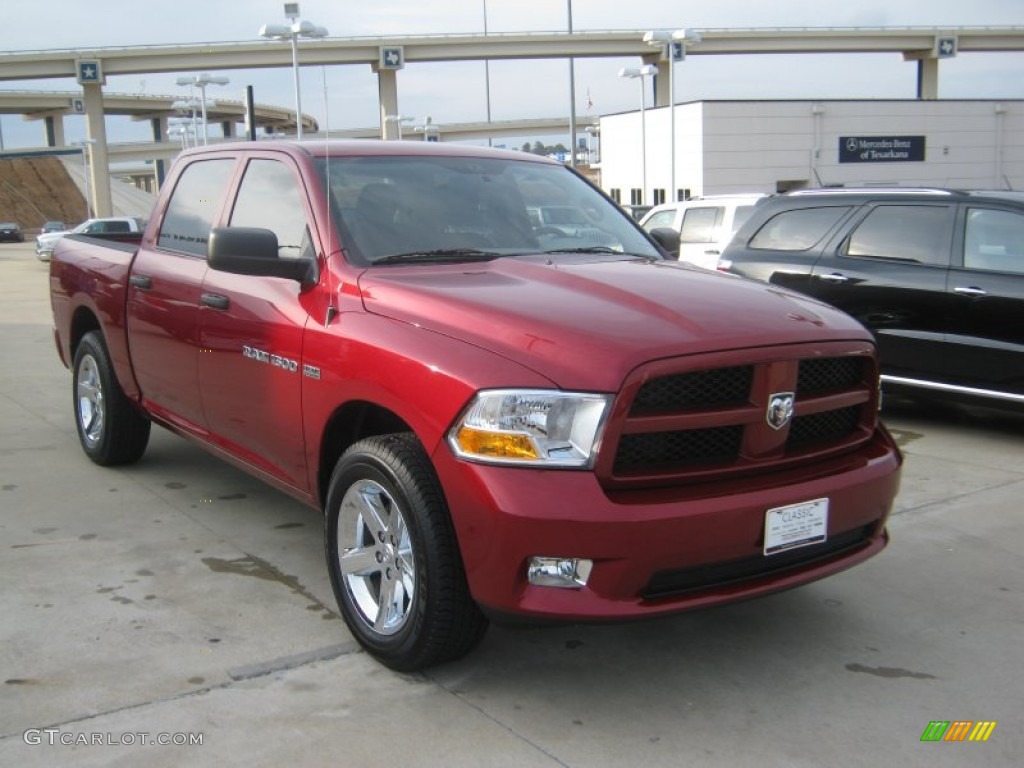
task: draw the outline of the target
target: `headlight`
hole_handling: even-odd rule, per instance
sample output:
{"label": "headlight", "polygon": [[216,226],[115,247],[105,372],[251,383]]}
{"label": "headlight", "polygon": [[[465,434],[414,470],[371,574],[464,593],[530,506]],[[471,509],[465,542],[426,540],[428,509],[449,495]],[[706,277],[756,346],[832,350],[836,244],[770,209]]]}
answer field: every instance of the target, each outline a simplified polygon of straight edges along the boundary
{"label": "headlight", "polygon": [[611,401],[611,395],[584,393],[571,393],[549,390],[490,390],[479,392],[449,432],[449,444],[460,458],[489,463],[555,467],[590,467],[597,447],[606,412]]}

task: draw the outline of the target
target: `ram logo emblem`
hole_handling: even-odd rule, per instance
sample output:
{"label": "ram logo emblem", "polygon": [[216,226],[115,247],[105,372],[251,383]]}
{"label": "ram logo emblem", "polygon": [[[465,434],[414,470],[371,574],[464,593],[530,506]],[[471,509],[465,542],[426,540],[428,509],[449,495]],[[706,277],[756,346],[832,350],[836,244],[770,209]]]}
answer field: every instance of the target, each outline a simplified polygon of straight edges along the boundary
{"label": "ram logo emblem", "polygon": [[794,411],[795,394],[791,392],[785,392],[783,393],[775,393],[770,396],[766,412],[766,419],[769,426],[776,430],[780,430],[791,422]]}

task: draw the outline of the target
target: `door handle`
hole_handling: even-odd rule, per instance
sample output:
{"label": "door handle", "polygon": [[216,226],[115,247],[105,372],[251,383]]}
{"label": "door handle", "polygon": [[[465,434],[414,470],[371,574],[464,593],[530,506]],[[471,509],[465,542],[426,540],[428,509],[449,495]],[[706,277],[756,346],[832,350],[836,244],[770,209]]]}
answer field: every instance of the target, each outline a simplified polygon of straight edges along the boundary
{"label": "door handle", "polygon": [[216,309],[224,310],[228,309],[230,303],[228,297],[217,294],[205,293],[201,295],[201,301],[203,305]]}
{"label": "door handle", "polygon": [[709,250],[703,251],[707,255],[720,255],[721,251],[717,249],[711,249],[713,250]]}
{"label": "door handle", "polygon": [[955,287],[953,291],[957,294],[970,297],[979,297],[988,295],[986,290],[975,287]]}
{"label": "door handle", "polygon": [[143,275],[132,274],[129,279],[129,284],[134,287],[146,290],[150,289],[152,286],[152,282],[150,277]]}
{"label": "door handle", "polygon": [[822,274],[818,276],[820,280],[831,283],[838,284],[848,282],[850,278],[840,273],[830,273],[828,274]]}

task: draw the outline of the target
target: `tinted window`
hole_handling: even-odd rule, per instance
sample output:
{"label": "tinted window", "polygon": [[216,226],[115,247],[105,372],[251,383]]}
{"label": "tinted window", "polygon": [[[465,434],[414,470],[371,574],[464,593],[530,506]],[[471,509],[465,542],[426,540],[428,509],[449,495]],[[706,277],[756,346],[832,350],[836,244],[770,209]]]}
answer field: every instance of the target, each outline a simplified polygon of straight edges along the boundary
{"label": "tinted window", "polygon": [[255,159],[249,162],[242,181],[230,222],[231,226],[264,228],[273,231],[278,238],[279,256],[294,258],[309,254],[303,254],[303,249],[311,247],[307,232],[306,213],[302,197],[289,168],[281,162],[261,159]]}
{"label": "tinted window", "polygon": [[684,213],[680,231],[680,242],[685,243],[707,243],[714,242],[717,238],[717,230],[722,218],[723,209],[719,207],[688,208]]}
{"label": "tinted window", "polygon": [[209,233],[224,196],[234,165],[234,159],[220,159],[194,162],[183,171],[170,198],[158,237],[158,246],[164,248],[205,257]]}
{"label": "tinted window", "polygon": [[849,206],[822,206],[824,207],[804,208],[781,212],[763,225],[750,242],[749,247],[753,249],[767,249],[787,251],[797,251],[806,250],[814,246],[824,237],[837,221],[849,211]]}
{"label": "tinted window", "polygon": [[[322,180],[330,191],[332,210],[348,257],[365,264],[388,258],[394,264],[407,256],[427,254],[442,258],[470,250],[487,259],[530,253],[560,254],[582,250],[621,252],[654,259],[662,257],[625,214],[591,186],[563,166],[502,157],[440,156],[368,156],[333,158],[320,162]],[[545,209],[568,209],[579,224],[555,226],[545,222]]]}
{"label": "tinted window", "polygon": [[102,230],[111,233],[126,233],[130,231],[130,226],[127,221],[109,221],[104,223]]}
{"label": "tinted window", "polygon": [[948,265],[951,227],[953,216],[952,208],[943,206],[900,205],[885,205],[874,208],[852,233],[847,250],[848,256],[884,258],[943,266]]}
{"label": "tinted window", "polygon": [[965,235],[964,264],[965,268],[1020,273],[1024,273],[1024,216],[1015,212],[991,209],[969,208],[967,214]]}
{"label": "tinted window", "polygon": [[732,225],[732,232],[734,233],[740,229],[745,222],[749,219],[755,208],[755,205],[747,205],[743,206],[738,206],[734,212],[734,217]]}

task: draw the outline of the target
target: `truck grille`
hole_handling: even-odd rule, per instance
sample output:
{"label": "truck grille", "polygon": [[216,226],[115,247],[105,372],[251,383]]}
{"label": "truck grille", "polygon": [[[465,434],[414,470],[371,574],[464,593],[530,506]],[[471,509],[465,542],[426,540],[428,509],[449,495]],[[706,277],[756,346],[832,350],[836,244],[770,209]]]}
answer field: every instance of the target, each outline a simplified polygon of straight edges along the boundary
{"label": "truck grille", "polygon": [[[596,470],[606,486],[649,486],[691,482],[768,471],[850,450],[870,438],[875,428],[877,401],[877,367],[872,346],[856,342],[752,351],[753,363],[741,365],[713,365],[726,355],[720,354],[700,365],[689,358],[654,363],[637,370],[628,380],[606,432]],[[792,419],[775,429],[769,422],[769,404],[773,396],[794,395]]]}

